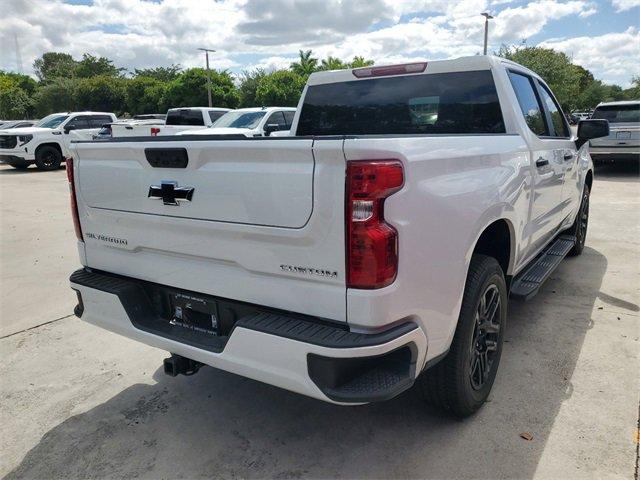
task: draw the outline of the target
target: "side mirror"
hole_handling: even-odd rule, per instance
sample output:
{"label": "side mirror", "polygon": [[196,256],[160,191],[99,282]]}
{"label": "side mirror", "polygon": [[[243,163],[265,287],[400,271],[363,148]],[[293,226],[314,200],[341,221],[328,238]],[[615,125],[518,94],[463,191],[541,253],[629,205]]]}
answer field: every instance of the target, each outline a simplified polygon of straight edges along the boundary
{"label": "side mirror", "polygon": [[272,133],[280,130],[280,126],[277,124],[267,124],[264,128],[265,137],[266,136],[268,136]]}
{"label": "side mirror", "polygon": [[579,148],[589,140],[597,138],[605,137],[609,135],[609,124],[608,120],[600,119],[590,119],[588,120],[582,120],[578,122],[577,137],[577,147]]}
{"label": "side mirror", "polygon": [[74,125],[68,125],[64,127],[64,133],[68,135],[71,130],[75,130],[77,127]]}

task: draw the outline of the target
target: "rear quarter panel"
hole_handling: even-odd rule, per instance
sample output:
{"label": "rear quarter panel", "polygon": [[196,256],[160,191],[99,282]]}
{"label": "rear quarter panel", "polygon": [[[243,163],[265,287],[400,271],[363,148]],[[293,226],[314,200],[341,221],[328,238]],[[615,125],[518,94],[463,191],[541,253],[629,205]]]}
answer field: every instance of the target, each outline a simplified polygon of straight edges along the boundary
{"label": "rear quarter panel", "polygon": [[385,203],[385,219],[399,231],[399,265],[397,280],[388,287],[378,290],[347,290],[347,318],[351,327],[366,329],[410,319],[423,326],[429,341],[428,360],[447,350],[455,330],[471,256],[477,240],[485,228],[498,219],[505,219],[510,226],[512,241],[510,269],[523,253],[519,250],[527,223],[531,194],[531,169],[527,144],[518,134],[495,135],[370,138],[347,139],[344,147],[346,160],[400,159],[405,167],[405,184],[401,191],[388,198]]}

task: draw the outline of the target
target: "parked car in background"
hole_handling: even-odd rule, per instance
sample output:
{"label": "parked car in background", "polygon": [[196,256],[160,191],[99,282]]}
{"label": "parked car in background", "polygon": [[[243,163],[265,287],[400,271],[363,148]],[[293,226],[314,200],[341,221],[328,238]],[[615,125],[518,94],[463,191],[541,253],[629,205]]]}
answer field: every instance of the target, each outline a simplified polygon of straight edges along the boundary
{"label": "parked car in background", "polygon": [[181,135],[189,134],[206,135],[243,135],[247,137],[268,136],[275,132],[282,131],[288,131],[291,127],[296,110],[294,107],[262,107],[260,108],[245,108],[232,111],[219,118],[210,128],[189,132],[180,132]]}
{"label": "parked car in background", "polygon": [[112,125],[111,129],[113,137],[127,137],[167,135],[173,135],[185,130],[196,130],[212,126],[215,121],[232,109],[217,107],[181,107],[169,109],[163,121],[157,118],[147,118],[118,122]]}
{"label": "parked car in background", "polygon": [[38,121],[36,120],[17,120],[13,121],[5,121],[0,124],[0,130],[5,130],[17,128],[21,128],[34,126]]}
{"label": "parked car in background", "polygon": [[390,399],[418,382],[429,402],[458,416],[469,416],[484,404],[496,377],[506,330],[508,298],[530,299],[567,255],[579,255],[585,246],[593,168],[586,141],[609,133],[607,120],[584,120],[573,136],[561,108],[543,79],[524,67],[496,56],[474,56],[459,59],[313,73],[309,78],[290,127],[296,136],[266,138],[269,128],[294,109],[249,109],[226,114],[210,131],[228,133],[244,132],[246,136],[191,135],[72,144],[74,161],[68,171],[80,261],[85,266],[69,279],[79,299],[75,312],[83,320],[172,353],[163,364],[168,375],[192,374],[205,364],[336,404],[353,405]]}
{"label": "parked car in background", "polygon": [[61,163],[69,156],[68,149],[71,140],[92,139],[105,122],[113,122],[117,119],[114,113],[86,111],[88,112],[64,112],[49,115],[38,122],[35,126],[5,130],[0,129],[0,162],[10,165],[18,169],[25,169],[34,164],[41,170],[51,170],[59,168]]}
{"label": "parked car in background", "polygon": [[587,111],[575,111],[577,112],[572,112],[571,114],[579,120],[585,120],[590,118],[591,113]]}
{"label": "parked car in background", "polygon": [[640,161],[640,100],[633,101],[623,101],[602,103],[597,106],[592,115],[591,119],[606,119],[610,125],[610,132],[607,137],[591,140],[590,151],[592,157],[595,162]]}

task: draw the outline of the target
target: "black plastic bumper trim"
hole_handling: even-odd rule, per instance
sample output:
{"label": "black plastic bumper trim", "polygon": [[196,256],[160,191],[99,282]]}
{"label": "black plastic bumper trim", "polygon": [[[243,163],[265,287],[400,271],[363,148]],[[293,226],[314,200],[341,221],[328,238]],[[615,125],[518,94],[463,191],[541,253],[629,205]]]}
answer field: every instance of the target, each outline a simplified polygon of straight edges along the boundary
{"label": "black plastic bumper trim", "polygon": [[389,342],[418,328],[415,323],[409,322],[395,326],[387,330],[370,334],[350,332],[346,324],[337,324],[325,319],[305,316],[297,313],[280,311],[254,305],[254,311],[237,319],[228,337],[211,337],[193,332],[176,337],[168,327],[164,329],[164,323],[154,322],[157,316],[142,285],[149,282],[102,272],[79,269],[71,275],[70,282],[118,296],[131,322],[136,328],[177,341],[218,353],[222,350],[235,329],[239,327],[327,348],[355,348],[381,345]]}

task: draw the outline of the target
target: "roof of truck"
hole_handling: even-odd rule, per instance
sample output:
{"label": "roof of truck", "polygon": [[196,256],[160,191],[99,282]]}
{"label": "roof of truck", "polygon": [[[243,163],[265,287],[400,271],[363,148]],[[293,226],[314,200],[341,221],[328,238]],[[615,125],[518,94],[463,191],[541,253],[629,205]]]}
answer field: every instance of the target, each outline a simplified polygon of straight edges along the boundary
{"label": "roof of truck", "polygon": [[623,101],[603,102],[599,103],[596,108],[603,106],[614,106],[631,105],[635,105],[640,104],[640,100],[626,100],[628,101]]}
{"label": "roof of truck", "polygon": [[353,73],[356,71],[364,71],[381,67],[388,67],[405,65],[415,63],[426,63],[426,68],[422,71],[414,73],[403,73],[398,75],[414,75],[440,73],[458,72],[489,69],[493,67],[513,67],[536,78],[540,78],[536,73],[517,63],[504,58],[491,55],[477,55],[443,60],[418,60],[404,64],[392,65],[377,64],[371,67],[315,72],[309,78],[308,85],[313,85],[351,81],[365,80],[373,78],[382,78],[377,76],[373,77],[363,77],[359,78]]}

